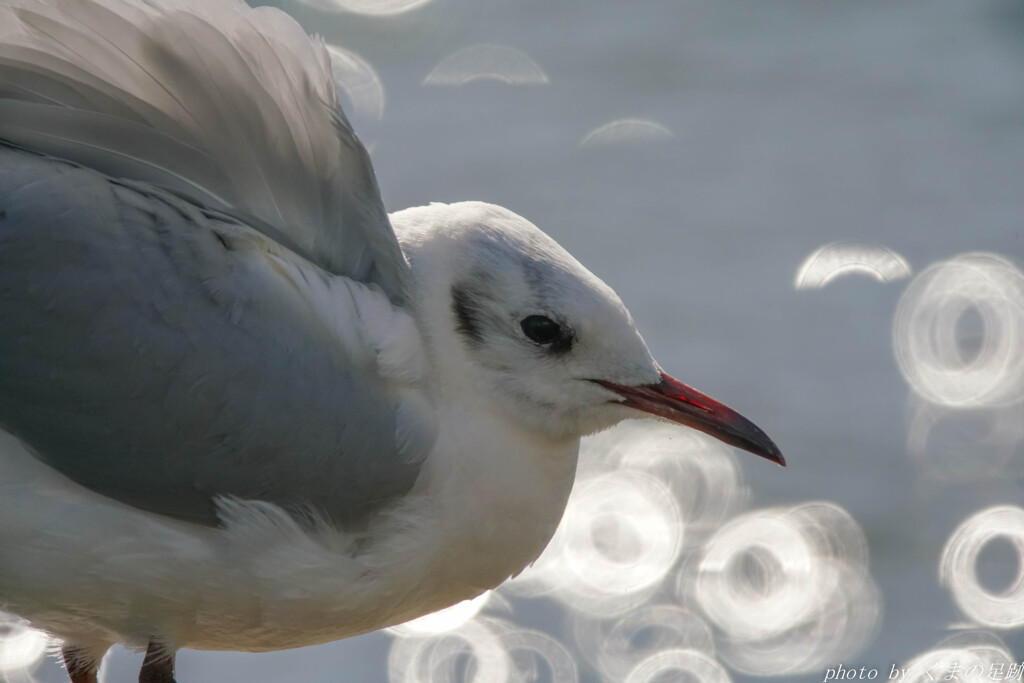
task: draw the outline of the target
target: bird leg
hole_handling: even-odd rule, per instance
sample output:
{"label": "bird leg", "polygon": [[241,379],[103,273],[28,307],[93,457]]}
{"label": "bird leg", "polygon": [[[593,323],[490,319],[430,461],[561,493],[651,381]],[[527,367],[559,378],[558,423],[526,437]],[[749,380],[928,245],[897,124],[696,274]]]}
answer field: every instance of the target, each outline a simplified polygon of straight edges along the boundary
{"label": "bird leg", "polygon": [[175,683],[174,672],[175,653],[169,650],[163,645],[151,640],[146,651],[139,677],[139,683]]}
{"label": "bird leg", "polygon": [[97,677],[98,661],[86,649],[64,644],[62,648],[62,655],[71,683],[97,683]]}

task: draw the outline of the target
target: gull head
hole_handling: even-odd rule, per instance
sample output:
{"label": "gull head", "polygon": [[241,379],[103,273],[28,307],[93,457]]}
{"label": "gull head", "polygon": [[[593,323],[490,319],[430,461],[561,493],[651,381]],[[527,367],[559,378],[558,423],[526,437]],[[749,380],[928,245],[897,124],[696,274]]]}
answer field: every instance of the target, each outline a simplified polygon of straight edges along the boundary
{"label": "gull head", "polygon": [[556,439],[577,438],[609,427],[641,412],[696,428],[731,444],[782,464],[781,453],[763,432],[740,415],[664,373],[652,357],[629,312],[614,291],[533,224],[509,210],[479,201],[411,208],[391,215],[391,221],[413,273],[413,299],[410,303],[437,373],[437,387],[450,398],[490,404],[520,426]]}

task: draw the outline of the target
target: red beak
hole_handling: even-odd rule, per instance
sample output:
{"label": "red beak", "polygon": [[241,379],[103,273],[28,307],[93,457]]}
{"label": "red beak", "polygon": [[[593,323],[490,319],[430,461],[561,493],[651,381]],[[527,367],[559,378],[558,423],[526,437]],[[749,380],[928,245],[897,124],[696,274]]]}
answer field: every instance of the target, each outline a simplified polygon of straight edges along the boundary
{"label": "red beak", "polygon": [[601,380],[593,380],[602,386],[624,397],[622,404],[698,430],[729,444],[785,466],[785,460],[779,449],[761,429],[733,410],[663,372],[659,383],[639,386],[624,386]]}

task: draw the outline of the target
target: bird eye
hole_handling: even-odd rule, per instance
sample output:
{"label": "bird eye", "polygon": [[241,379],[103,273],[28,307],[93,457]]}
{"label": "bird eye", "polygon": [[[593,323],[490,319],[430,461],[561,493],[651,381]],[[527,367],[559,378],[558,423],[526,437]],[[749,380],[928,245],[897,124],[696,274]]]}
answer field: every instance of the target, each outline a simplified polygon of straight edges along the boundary
{"label": "bird eye", "polygon": [[541,315],[529,315],[521,321],[521,327],[525,335],[532,341],[538,344],[545,345],[551,344],[560,339],[562,332],[560,325],[549,318]]}

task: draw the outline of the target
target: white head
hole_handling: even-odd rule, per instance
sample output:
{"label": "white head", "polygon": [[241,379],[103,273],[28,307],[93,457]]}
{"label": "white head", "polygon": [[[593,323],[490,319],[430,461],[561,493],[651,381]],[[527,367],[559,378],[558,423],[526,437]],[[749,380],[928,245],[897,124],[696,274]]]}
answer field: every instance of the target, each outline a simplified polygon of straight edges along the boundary
{"label": "white head", "polygon": [[[727,424],[729,434],[721,434],[723,414],[711,415],[718,408],[728,411],[727,420],[741,417],[664,374],[651,356],[630,315],[616,293],[530,222],[503,208],[475,201],[451,205],[433,204],[391,214],[391,221],[414,274],[413,309],[445,391],[473,400],[490,402],[524,427],[558,438],[578,437],[608,427],[641,410],[684,423],[749,448],[752,435],[731,433],[750,424]],[[753,444],[761,455],[777,451],[758,429]]]}

